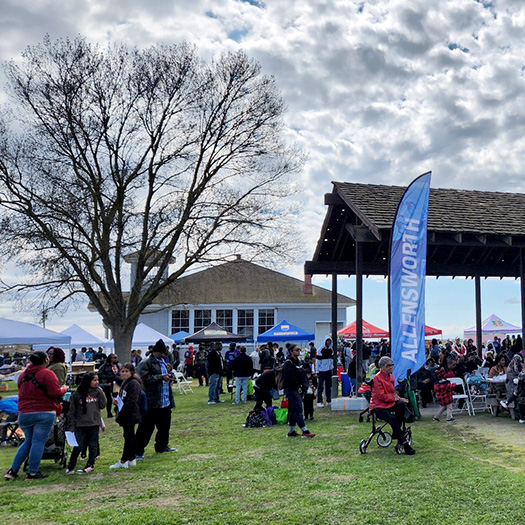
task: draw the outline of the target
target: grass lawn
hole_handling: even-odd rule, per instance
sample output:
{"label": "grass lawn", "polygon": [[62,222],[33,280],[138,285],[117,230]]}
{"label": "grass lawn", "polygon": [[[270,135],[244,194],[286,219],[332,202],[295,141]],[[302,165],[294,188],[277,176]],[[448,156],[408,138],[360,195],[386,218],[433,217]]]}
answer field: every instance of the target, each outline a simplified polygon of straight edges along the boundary
{"label": "grass lawn", "polygon": [[[207,388],[196,387],[193,395],[174,394],[178,408],[174,411],[170,445],[178,447],[179,452],[159,455],[149,446],[144,460],[131,470],[110,471],[108,467],[121,456],[121,429],[110,419],[101,438],[101,457],[93,474],[68,476],[52,461],[43,461],[40,469],[50,477],[41,481],[26,482],[19,480],[3,483],[0,499],[4,523],[125,524],[235,524],[242,523],[261,524],[385,524],[516,524],[525,522],[525,426],[504,417],[458,415],[456,424],[434,423],[429,415],[412,426],[416,456],[395,455],[393,446],[382,450],[373,442],[364,456],[358,452],[359,441],[368,435],[370,424],[358,423],[356,413],[333,412],[316,408],[315,419],[308,427],[317,435],[313,440],[286,438],[287,428],[281,425],[262,429],[242,428],[249,406],[231,406],[228,394],[223,405],[207,406]],[[3,474],[9,467],[16,449],[2,447],[0,451],[0,468]]]}

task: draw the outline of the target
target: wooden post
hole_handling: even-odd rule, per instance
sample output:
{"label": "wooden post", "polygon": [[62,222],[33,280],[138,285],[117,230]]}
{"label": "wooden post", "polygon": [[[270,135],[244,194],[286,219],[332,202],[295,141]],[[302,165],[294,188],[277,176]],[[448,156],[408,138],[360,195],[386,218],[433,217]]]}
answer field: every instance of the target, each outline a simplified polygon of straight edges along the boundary
{"label": "wooden post", "polygon": [[521,295],[521,302],[522,336],[522,340],[525,341],[525,249],[521,247],[520,252],[520,273]]}
{"label": "wooden post", "polygon": [[481,359],[482,355],[482,323],[481,300],[481,289],[480,276],[475,276],[475,289],[476,327],[476,346],[478,351],[478,355]]}
{"label": "wooden post", "polygon": [[332,277],[332,292],[331,315],[331,329],[332,339],[334,354],[333,358],[334,374],[336,374],[337,370],[337,274],[333,272]]}
{"label": "wooden post", "polygon": [[363,346],[362,330],[363,312],[363,296],[362,292],[363,284],[362,260],[363,256],[362,249],[362,244],[358,241],[356,241],[356,345],[357,349],[356,360],[355,358],[357,371],[356,376],[356,391],[363,382],[362,366]]}

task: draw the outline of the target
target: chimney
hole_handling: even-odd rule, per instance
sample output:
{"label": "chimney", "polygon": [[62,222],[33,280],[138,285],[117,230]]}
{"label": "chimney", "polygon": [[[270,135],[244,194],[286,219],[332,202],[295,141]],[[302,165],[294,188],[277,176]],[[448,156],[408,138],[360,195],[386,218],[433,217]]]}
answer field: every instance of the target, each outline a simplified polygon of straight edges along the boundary
{"label": "chimney", "polygon": [[305,273],[304,280],[303,295],[312,296],[313,294],[313,288],[311,280],[311,275],[306,275]]}
{"label": "chimney", "polygon": [[236,259],[234,259],[238,261],[242,260],[242,258],[241,254],[235,254]]}

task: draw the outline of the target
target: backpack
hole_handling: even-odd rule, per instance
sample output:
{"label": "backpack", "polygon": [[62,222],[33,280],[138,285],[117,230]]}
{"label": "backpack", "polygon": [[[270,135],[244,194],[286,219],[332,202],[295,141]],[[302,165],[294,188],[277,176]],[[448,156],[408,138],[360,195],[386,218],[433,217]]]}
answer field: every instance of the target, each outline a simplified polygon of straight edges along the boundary
{"label": "backpack", "polygon": [[261,412],[254,411],[250,411],[246,419],[245,427],[248,428],[266,427],[266,422]]}
{"label": "backpack", "polygon": [[284,386],[284,382],[282,374],[283,372],[283,366],[280,366],[275,368],[275,379],[277,390],[283,390]]}

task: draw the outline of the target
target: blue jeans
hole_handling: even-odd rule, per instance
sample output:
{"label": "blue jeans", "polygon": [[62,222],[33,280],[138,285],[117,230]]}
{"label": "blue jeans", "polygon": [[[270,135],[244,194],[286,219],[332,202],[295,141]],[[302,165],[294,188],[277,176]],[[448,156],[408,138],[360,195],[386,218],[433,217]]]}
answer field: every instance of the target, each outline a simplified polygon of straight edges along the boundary
{"label": "blue jeans", "polygon": [[212,374],[209,378],[209,401],[217,402],[218,404],[219,400],[220,376],[219,374]]}
{"label": "blue jeans", "polygon": [[317,398],[319,403],[323,403],[323,387],[326,392],[326,399],[327,403],[331,403],[331,387],[332,369],[327,371],[322,371],[318,373],[318,394]]}
{"label": "blue jeans", "polygon": [[236,392],[235,399],[236,403],[239,403],[240,397],[241,387],[242,389],[242,403],[246,403],[247,399],[247,395],[248,383],[249,377],[236,377],[235,380],[236,388]]}
{"label": "blue jeans", "polygon": [[25,440],[19,448],[14,458],[11,468],[17,472],[25,460],[29,455],[29,461],[28,472],[33,475],[38,472],[44,449],[45,444],[48,439],[55,420],[55,413],[36,412],[34,413],[28,413],[20,414],[18,418],[19,424],[25,436]]}
{"label": "blue jeans", "polygon": [[284,394],[288,400],[288,423],[290,427],[295,427],[296,423],[300,429],[305,428],[305,424],[303,415],[302,406],[303,406],[302,401],[300,394],[296,391],[292,390],[284,390]]}

